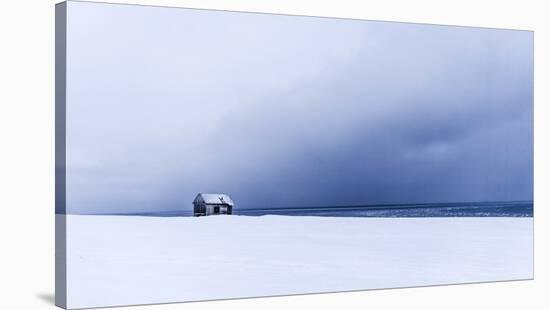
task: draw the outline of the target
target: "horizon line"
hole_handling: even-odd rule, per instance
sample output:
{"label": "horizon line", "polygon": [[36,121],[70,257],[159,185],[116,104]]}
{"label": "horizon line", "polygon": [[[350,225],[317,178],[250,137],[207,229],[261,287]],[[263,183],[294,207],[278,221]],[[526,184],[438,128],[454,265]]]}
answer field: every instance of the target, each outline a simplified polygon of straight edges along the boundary
{"label": "horizon line", "polygon": [[[362,208],[387,208],[392,207],[396,208],[410,206],[407,208],[419,208],[441,204],[450,205],[472,204],[476,203],[480,204],[487,203],[530,203],[534,204],[534,199],[529,200],[505,200],[485,201],[437,202],[406,203],[392,203],[370,204],[361,204],[339,205],[335,206],[327,205],[303,206],[277,207],[249,208],[235,208],[235,210],[249,210],[253,211],[270,210],[282,210],[305,209],[339,209]],[[72,213],[68,212],[62,213],[55,212],[55,214],[66,215],[66,214],[73,215],[113,215],[136,214],[164,213],[188,211],[191,212],[193,209],[181,208],[183,209],[160,210],[125,212],[94,213],[82,213]]]}

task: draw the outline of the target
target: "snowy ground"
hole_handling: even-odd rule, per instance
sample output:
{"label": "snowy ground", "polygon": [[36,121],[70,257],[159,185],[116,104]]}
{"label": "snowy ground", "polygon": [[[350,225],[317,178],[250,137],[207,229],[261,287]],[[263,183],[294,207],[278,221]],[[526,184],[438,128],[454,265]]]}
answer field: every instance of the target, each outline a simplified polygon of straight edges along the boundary
{"label": "snowy ground", "polygon": [[268,216],[255,217],[241,216],[215,216],[196,218],[189,217],[173,218],[126,216],[91,216],[69,215],[67,219],[67,257],[68,307],[73,308],[215,299],[413,286],[533,278],[533,265],[532,218],[355,218]]}

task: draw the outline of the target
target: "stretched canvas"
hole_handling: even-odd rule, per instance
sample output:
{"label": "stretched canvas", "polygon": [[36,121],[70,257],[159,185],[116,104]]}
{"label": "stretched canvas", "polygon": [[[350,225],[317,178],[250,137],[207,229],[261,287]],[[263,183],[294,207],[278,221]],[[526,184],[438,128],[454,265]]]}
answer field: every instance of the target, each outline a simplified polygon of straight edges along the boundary
{"label": "stretched canvas", "polygon": [[533,279],[533,32],[527,31],[206,10],[69,1],[56,5],[56,305],[67,309],[345,291],[528,279]]}

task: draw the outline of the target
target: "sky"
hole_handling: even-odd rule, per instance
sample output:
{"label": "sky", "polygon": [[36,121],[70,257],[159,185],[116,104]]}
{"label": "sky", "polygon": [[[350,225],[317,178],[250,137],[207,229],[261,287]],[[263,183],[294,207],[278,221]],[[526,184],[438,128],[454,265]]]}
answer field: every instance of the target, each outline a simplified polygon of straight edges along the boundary
{"label": "sky", "polygon": [[228,193],[238,208],[326,206],[399,203],[533,200],[533,32],[524,31],[245,13],[76,2],[69,2],[67,30],[67,213],[107,213],[191,210],[193,200],[198,192]]}

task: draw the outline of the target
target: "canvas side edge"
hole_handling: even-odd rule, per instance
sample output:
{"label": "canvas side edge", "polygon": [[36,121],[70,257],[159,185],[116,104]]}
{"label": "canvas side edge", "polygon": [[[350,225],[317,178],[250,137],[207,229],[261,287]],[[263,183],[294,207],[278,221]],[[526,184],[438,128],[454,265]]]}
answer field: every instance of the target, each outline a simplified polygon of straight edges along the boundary
{"label": "canvas side edge", "polygon": [[66,81],[67,51],[67,3],[63,2],[55,5],[55,305],[63,308],[67,308],[67,274],[66,257],[67,253],[66,224],[66,220],[65,216],[66,212]]}

